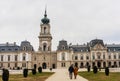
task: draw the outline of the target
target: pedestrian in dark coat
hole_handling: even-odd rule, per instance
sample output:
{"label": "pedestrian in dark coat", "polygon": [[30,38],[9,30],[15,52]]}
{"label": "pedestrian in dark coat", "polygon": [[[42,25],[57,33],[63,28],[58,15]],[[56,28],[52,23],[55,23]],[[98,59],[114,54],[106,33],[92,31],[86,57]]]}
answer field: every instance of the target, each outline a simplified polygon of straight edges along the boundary
{"label": "pedestrian in dark coat", "polygon": [[72,78],[74,70],[73,65],[73,64],[69,67],[68,72],[69,70],[69,76],[71,80]]}

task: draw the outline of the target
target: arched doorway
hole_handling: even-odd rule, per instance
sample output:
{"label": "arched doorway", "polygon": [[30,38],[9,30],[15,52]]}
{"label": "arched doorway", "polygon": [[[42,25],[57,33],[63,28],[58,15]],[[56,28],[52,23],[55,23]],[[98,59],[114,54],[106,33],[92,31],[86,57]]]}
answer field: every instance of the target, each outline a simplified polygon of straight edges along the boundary
{"label": "arched doorway", "polygon": [[86,65],[87,68],[89,66],[89,62],[87,62]]}
{"label": "arched doorway", "polygon": [[42,64],[42,68],[45,69],[47,68],[47,64],[45,62]]}
{"label": "arched doorway", "polygon": [[92,62],[92,67],[96,66],[95,65],[95,62]]}
{"label": "arched doorway", "polygon": [[80,67],[81,68],[83,68],[83,62],[81,62]]}
{"label": "arched doorway", "polygon": [[103,66],[105,69],[106,65],[106,62],[103,62]]}
{"label": "arched doorway", "polygon": [[78,68],[78,63],[76,61],[75,66],[77,66]]}
{"label": "arched doorway", "polygon": [[111,67],[111,62],[110,63],[109,61],[108,66]]}
{"label": "arched doorway", "polygon": [[98,61],[97,63],[97,67],[100,68],[101,66],[101,62]]}
{"label": "arched doorway", "polygon": [[52,63],[52,68],[55,69],[56,68],[54,63],[53,65]]}
{"label": "arched doorway", "polygon": [[115,61],[114,63],[114,67],[117,67],[117,63]]}

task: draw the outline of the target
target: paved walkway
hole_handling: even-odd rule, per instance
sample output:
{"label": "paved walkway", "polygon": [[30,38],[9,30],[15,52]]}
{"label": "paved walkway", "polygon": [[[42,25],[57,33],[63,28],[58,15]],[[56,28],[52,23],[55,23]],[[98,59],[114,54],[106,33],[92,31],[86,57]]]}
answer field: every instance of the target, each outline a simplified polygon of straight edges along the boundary
{"label": "paved walkway", "polygon": [[89,81],[84,78],[78,75],[76,80],[75,78],[74,80],[74,76],[72,80],[69,78],[69,74],[67,69],[55,69],[57,70],[52,70],[56,73],[54,74],[45,81]]}

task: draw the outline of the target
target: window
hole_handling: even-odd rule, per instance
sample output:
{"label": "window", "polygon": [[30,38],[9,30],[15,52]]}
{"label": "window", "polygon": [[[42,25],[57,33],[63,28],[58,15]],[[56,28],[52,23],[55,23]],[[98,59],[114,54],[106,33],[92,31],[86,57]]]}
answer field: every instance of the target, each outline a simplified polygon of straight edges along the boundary
{"label": "window", "polygon": [[111,59],[111,55],[110,54],[108,58]]}
{"label": "window", "polygon": [[62,46],[62,50],[65,50],[65,46],[63,44]]}
{"label": "window", "polygon": [[8,67],[10,67],[10,63],[8,63]]}
{"label": "window", "polygon": [[105,55],[103,55],[103,59],[105,59]]}
{"label": "window", "polygon": [[89,60],[89,56],[86,56],[86,59]]}
{"label": "window", "polygon": [[26,67],[26,63],[22,63],[22,67]]}
{"label": "window", "polygon": [[65,60],[65,53],[63,53],[62,56],[62,60]]}
{"label": "window", "polygon": [[75,56],[75,60],[78,60],[78,56]]}
{"label": "window", "polygon": [[61,63],[61,67],[65,67],[67,65],[65,63]]}
{"label": "window", "polygon": [[23,50],[26,51],[26,47],[24,45]]}
{"label": "window", "polygon": [[15,63],[15,67],[17,67],[17,63]]}
{"label": "window", "polygon": [[83,56],[81,56],[81,60],[83,60]]}
{"label": "window", "polygon": [[114,59],[116,59],[116,55],[114,55]]}
{"label": "window", "polygon": [[10,55],[8,55],[8,61],[10,61]]}
{"label": "window", "polygon": [[1,61],[3,61],[3,55],[1,55]]}
{"label": "window", "polygon": [[43,45],[43,51],[46,51],[47,49],[47,44],[45,42]]}
{"label": "window", "polygon": [[44,35],[46,32],[46,27],[44,27]]}
{"label": "window", "polygon": [[97,59],[101,59],[101,53],[99,52],[97,52]]}
{"label": "window", "polygon": [[100,59],[101,59],[100,55],[98,55],[97,58]]}
{"label": "window", "polygon": [[18,55],[15,55],[15,61],[19,60],[18,59]]}
{"label": "window", "polygon": [[27,60],[26,59],[26,57],[24,53],[23,55],[23,61]]}

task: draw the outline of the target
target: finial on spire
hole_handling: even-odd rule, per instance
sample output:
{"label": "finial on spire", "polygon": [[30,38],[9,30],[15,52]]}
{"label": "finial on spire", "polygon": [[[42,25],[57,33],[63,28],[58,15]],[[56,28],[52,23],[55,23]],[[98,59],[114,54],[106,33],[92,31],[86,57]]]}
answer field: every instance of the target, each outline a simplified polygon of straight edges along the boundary
{"label": "finial on spire", "polygon": [[45,12],[44,17],[47,17],[47,5],[45,8]]}

